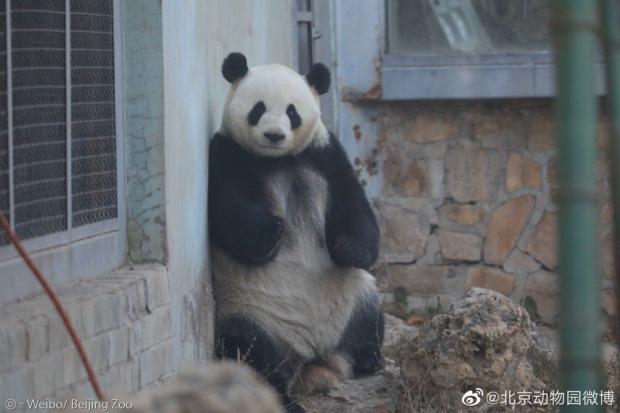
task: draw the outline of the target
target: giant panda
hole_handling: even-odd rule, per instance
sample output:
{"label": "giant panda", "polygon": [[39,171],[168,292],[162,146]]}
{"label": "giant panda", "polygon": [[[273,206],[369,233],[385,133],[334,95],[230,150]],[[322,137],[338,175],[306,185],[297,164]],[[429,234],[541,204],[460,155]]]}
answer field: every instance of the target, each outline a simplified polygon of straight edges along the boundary
{"label": "giant panda", "polygon": [[384,333],[384,321],[375,280],[367,271],[377,258],[380,232],[374,213],[339,141],[328,132],[320,117],[319,95],[326,93],[330,84],[330,73],[324,65],[316,62],[305,77],[278,63],[248,68],[244,54],[232,53],[223,60],[222,75],[231,85],[225,104],[221,129],[210,142],[209,169],[209,227],[214,294],[216,302],[216,344],[221,357],[243,360],[260,372],[278,391],[289,412],[304,412],[291,394],[291,386],[322,390],[351,375],[371,374],[383,368],[382,344]]}

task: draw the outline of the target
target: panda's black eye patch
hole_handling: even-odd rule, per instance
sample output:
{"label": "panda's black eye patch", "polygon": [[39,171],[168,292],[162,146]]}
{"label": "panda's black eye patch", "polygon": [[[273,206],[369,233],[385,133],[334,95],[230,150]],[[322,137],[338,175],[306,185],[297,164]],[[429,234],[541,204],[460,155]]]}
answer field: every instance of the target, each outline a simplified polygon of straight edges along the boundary
{"label": "panda's black eye patch", "polygon": [[248,123],[253,126],[256,126],[262,116],[266,111],[266,107],[263,101],[260,101],[256,103],[252,109],[248,114]]}
{"label": "panda's black eye patch", "polygon": [[301,126],[302,120],[301,122],[301,118],[293,104],[289,104],[287,108],[286,113],[290,121],[292,130],[293,129],[295,129]]}

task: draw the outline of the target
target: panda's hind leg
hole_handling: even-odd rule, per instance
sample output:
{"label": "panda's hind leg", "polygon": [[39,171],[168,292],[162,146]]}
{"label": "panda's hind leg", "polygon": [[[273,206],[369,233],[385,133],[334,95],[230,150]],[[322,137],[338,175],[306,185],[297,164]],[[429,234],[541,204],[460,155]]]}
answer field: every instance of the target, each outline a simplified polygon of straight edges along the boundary
{"label": "panda's hind leg", "polygon": [[353,369],[354,376],[372,374],[380,370],[384,367],[384,360],[382,352],[382,348],[384,336],[384,317],[378,294],[373,293],[358,302],[338,345],[337,351],[350,359]]}
{"label": "panda's hind leg", "polygon": [[292,388],[292,392],[296,395],[301,396],[317,393],[323,394],[327,393],[339,383],[339,378],[335,372],[329,368],[319,363],[314,363],[312,362],[303,366],[297,379]]}
{"label": "panda's hind leg", "polygon": [[254,322],[243,317],[233,317],[218,325],[217,350],[219,357],[245,362],[257,371],[277,390],[288,413],[301,413],[305,411],[297,402],[291,399],[288,393],[288,388],[301,364],[299,357],[295,356],[292,351],[288,351],[282,346],[278,346],[268,333]]}
{"label": "panda's hind leg", "polygon": [[302,395],[313,393],[328,393],[331,389],[335,388],[340,381],[351,377],[351,363],[348,358],[340,354],[336,353],[323,360],[319,359],[314,360],[308,363],[303,366],[292,389],[295,394]]}

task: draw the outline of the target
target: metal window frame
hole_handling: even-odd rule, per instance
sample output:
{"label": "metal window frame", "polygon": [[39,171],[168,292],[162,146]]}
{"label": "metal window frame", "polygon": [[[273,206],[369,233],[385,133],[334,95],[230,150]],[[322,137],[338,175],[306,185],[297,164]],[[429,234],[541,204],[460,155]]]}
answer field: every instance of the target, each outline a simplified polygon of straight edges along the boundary
{"label": "metal window frame", "polygon": [[[51,277],[51,281],[75,280],[85,276],[94,275],[117,268],[121,265],[125,257],[126,245],[126,204],[125,166],[123,88],[123,57],[122,8],[121,0],[113,0],[115,96],[115,113],[117,184],[117,218],[76,227],[72,225],[71,110],[71,40],[70,29],[71,25],[70,0],[66,0],[65,6],[66,18],[66,74],[67,134],[67,230],[60,232],[46,235],[23,241],[25,248],[41,258],[41,269]],[[7,37],[7,106],[9,146],[9,194],[11,213],[11,224],[14,224],[13,164],[12,95],[11,12],[11,2],[17,0],[6,0]],[[14,275],[23,269],[16,250],[10,245],[0,247],[0,274]],[[101,257],[102,251],[108,252],[107,256]],[[5,301],[0,293],[0,303]]]}
{"label": "metal window frame", "polygon": [[[552,52],[510,53],[487,55],[427,55],[413,56],[390,54],[387,48],[387,0],[367,0],[362,3],[348,0],[334,2],[338,15],[335,22],[337,42],[338,65],[352,70],[339,70],[340,92],[344,99],[349,101],[461,99],[534,98],[555,96],[555,76]],[[602,95],[605,91],[604,63],[601,58],[597,63],[597,94]]]}
{"label": "metal window frame", "polygon": [[308,45],[312,62],[315,57],[314,40],[313,36],[314,10],[315,5],[313,0],[304,0],[309,2],[310,11],[304,10],[299,10],[297,1],[291,1],[292,31],[292,63],[296,70],[300,71],[300,51],[299,46],[300,26],[308,26],[310,29],[310,36]]}
{"label": "metal window frame", "polygon": [[[406,56],[383,54],[382,59],[382,100],[433,99],[519,98],[550,97],[555,96],[555,73],[552,52],[533,52],[531,53],[460,56]],[[605,93],[604,63],[597,62],[596,67],[598,72],[596,89],[599,96]]]}
{"label": "metal window frame", "polygon": [[[298,46],[299,32],[299,26],[302,24],[309,24],[311,30],[310,47],[312,54],[312,63],[316,62],[320,62],[327,66],[332,74],[335,74],[335,64],[333,38],[333,15],[334,11],[332,1],[318,1],[310,0],[310,11],[298,11],[298,6],[296,1],[291,2],[292,30],[292,64],[295,69],[301,73],[299,62],[299,50]],[[322,115],[322,120],[329,130],[335,130],[337,119],[336,87],[333,84],[325,95],[320,96],[320,103]]]}

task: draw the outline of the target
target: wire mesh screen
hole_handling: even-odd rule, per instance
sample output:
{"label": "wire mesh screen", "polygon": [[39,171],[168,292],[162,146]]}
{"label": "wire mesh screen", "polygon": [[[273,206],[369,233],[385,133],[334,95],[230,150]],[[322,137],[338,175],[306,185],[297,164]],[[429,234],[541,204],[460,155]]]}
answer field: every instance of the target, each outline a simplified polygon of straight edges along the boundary
{"label": "wire mesh screen", "polygon": [[[9,220],[9,162],[8,139],[7,110],[7,97],[6,64],[7,51],[6,42],[6,5],[5,0],[0,0],[0,209]],[[0,245],[5,245],[7,242],[4,232],[0,229]]]}
{"label": "wire mesh screen", "polygon": [[72,159],[73,225],[78,226],[117,217],[116,149],[114,90],[114,57],[113,0],[71,1],[71,91],[72,105],[71,109],[72,123]]}
{"label": "wire mesh screen", "polygon": [[[10,217],[20,238],[27,239],[117,217],[116,115],[114,81],[114,31],[113,0],[0,0],[0,209]],[[67,31],[67,10],[70,10],[70,35]],[[6,244],[4,234],[0,233],[0,245]],[[7,45],[7,27],[11,36]],[[67,127],[67,118],[71,120],[71,128]],[[6,15],[6,7],[10,7],[10,15]],[[67,108],[68,99],[72,107]]]}
{"label": "wire mesh screen", "polygon": [[67,190],[66,150],[65,11],[64,0],[19,0],[11,2],[11,36],[13,115],[14,211],[15,229],[19,236],[24,239],[65,230],[67,226]]}

